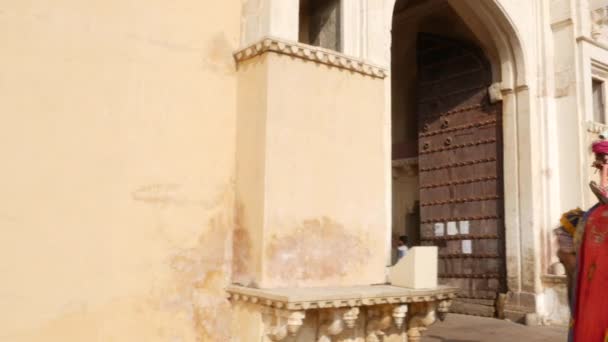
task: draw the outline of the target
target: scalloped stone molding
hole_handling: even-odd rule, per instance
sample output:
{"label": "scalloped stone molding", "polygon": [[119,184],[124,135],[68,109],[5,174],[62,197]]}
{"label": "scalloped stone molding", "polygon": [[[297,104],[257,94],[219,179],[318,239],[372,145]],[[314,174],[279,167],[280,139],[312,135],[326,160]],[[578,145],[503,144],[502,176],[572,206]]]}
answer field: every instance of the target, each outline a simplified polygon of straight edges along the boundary
{"label": "scalloped stone molding", "polygon": [[271,52],[290,56],[354,72],[376,78],[383,79],[388,76],[388,70],[339,53],[334,51],[299,43],[285,41],[274,38],[265,38],[260,41],[236,52],[234,55],[237,64],[255,57]]}

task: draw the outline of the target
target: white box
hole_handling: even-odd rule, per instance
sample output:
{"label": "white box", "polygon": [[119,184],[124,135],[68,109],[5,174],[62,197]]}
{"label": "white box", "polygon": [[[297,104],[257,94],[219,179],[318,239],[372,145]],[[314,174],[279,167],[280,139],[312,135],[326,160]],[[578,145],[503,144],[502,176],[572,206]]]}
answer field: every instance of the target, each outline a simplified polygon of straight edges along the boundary
{"label": "white box", "polygon": [[414,247],[408,250],[406,256],[400,259],[397,264],[389,268],[389,280],[391,285],[415,289],[432,289],[438,286],[437,278],[438,268],[438,248],[435,246],[426,246],[422,247]]}

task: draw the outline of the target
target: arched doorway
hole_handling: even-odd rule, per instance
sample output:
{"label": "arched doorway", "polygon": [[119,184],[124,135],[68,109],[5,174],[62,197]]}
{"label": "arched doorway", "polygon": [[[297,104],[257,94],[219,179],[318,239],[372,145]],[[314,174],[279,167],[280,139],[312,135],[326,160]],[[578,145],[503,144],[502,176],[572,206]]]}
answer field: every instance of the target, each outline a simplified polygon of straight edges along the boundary
{"label": "arched doorway", "polygon": [[395,171],[393,178],[393,235],[408,235],[413,245],[434,245],[439,247],[439,276],[441,283],[460,287],[459,300],[452,306],[455,312],[487,316],[502,316],[501,301],[507,291],[503,189],[502,104],[490,97],[490,88],[499,71],[493,64],[487,52],[480,48],[481,44],[446,1],[404,1],[396,3],[393,24],[392,64],[393,162]]}

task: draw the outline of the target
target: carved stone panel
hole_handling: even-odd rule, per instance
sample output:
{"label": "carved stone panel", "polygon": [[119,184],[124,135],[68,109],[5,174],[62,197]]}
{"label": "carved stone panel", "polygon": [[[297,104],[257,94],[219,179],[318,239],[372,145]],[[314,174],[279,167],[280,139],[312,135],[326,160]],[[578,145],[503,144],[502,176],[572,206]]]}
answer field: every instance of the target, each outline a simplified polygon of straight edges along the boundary
{"label": "carved stone panel", "polygon": [[591,10],[591,35],[594,40],[600,43],[608,44],[608,6],[602,6],[602,7]]}

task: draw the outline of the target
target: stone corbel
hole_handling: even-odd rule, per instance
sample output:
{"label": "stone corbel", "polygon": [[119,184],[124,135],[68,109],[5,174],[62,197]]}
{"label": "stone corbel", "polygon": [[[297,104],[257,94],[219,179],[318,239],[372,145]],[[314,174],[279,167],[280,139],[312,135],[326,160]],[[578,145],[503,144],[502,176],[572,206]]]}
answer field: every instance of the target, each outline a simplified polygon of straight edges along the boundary
{"label": "stone corbel", "polygon": [[288,335],[293,337],[297,335],[302,325],[305,318],[305,311],[289,311],[276,309],[266,313],[266,316],[270,318],[269,320],[274,321],[272,324],[267,324],[266,335],[271,341],[283,341]]}
{"label": "stone corbel", "polygon": [[354,308],[344,309],[334,309],[322,312],[321,321],[324,322],[320,327],[319,332],[319,337],[317,342],[332,342],[332,336],[336,336],[341,334],[345,328],[352,329],[354,328],[359,314],[359,308],[355,307]]}
{"label": "stone corbel", "polygon": [[406,305],[399,305],[395,306],[392,313],[393,319],[397,328],[401,329],[404,325],[408,310],[408,306]]}
{"label": "stone corbel", "polygon": [[443,322],[449,312],[449,310],[452,304],[452,300],[444,300],[440,302],[437,308],[437,316],[439,320]]}
{"label": "stone corbel", "polygon": [[393,311],[391,306],[384,306],[376,308],[376,307],[368,309],[367,314],[368,314],[366,328],[366,342],[378,342],[382,341],[386,330],[390,328],[393,321]]}
{"label": "stone corbel", "polygon": [[499,102],[503,100],[502,91],[502,87],[500,83],[493,83],[488,89],[489,99],[491,104],[494,104]]}
{"label": "stone corbel", "polygon": [[410,315],[408,319],[408,327],[407,333],[409,342],[416,342],[420,341],[421,337],[421,332],[427,329],[427,327],[434,323],[436,320],[436,311],[438,306],[438,302],[431,302],[429,303],[416,303],[410,307]]}

